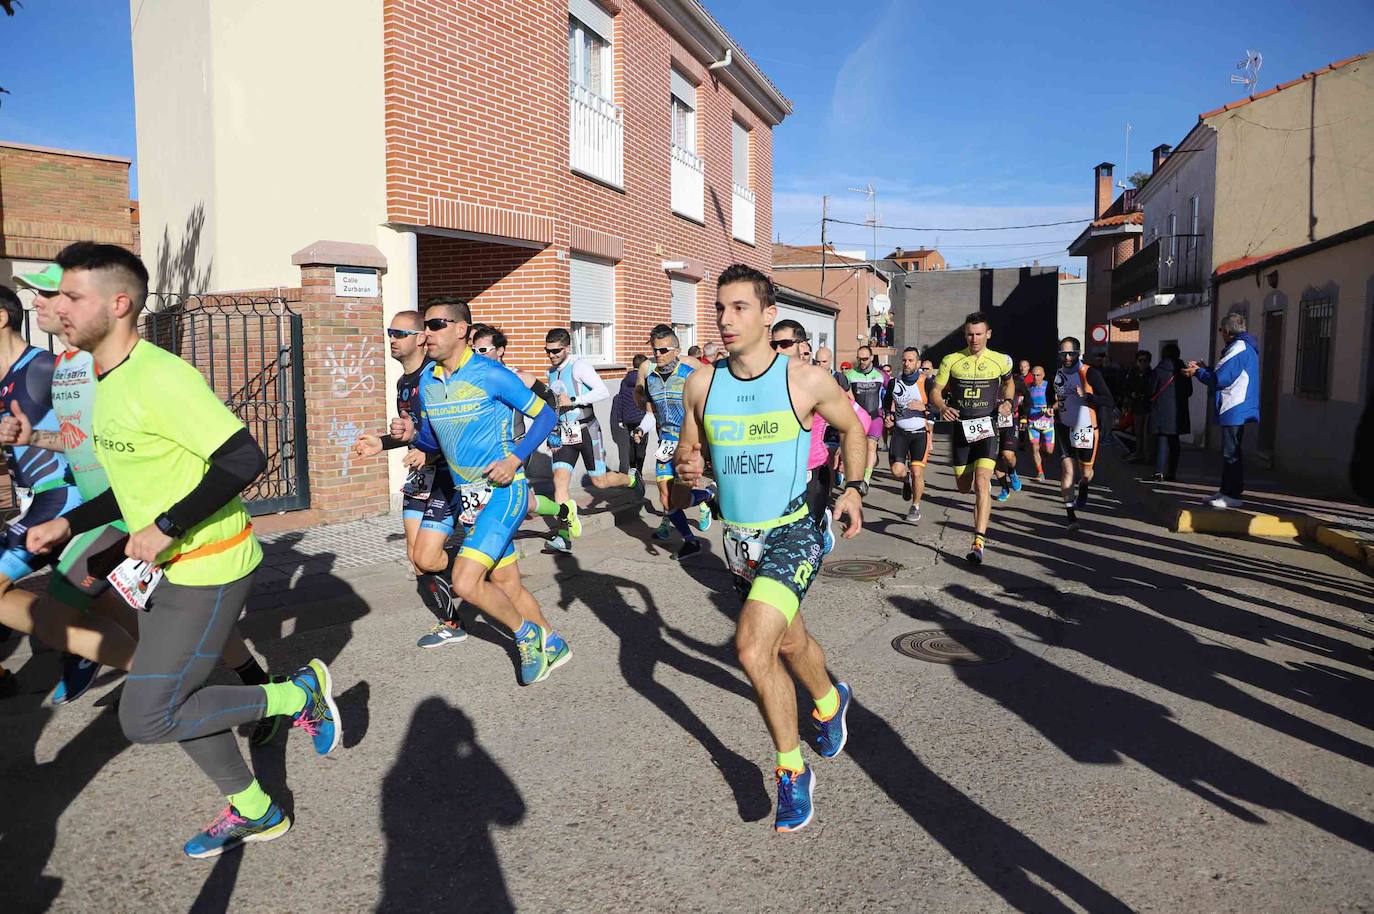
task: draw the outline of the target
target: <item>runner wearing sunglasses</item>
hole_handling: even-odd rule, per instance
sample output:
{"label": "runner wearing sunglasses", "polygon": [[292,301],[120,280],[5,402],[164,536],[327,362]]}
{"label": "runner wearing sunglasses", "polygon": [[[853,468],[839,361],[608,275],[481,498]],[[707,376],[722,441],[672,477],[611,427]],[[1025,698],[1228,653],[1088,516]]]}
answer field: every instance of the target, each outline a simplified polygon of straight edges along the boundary
{"label": "runner wearing sunglasses", "polygon": [[[402,519],[408,555],[415,573],[419,596],[438,620],[417,642],[417,646],[428,649],[462,642],[467,638],[450,585],[450,560],[445,548],[455,529],[456,515],[452,478],[442,455],[428,454],[411,446],[402,461],[409,473],[400,491],[403,499]],[[397,417],[409,417],[418,427],[420,417],[419,388],[422,375],[434,365],[425,352],[425,331],[419,311],[409,310],[395,314],[387,331],[391,357],[400,363],[404,374],[397,380],[396,397]],[[392,434],[367,434],[360,435],[354,446],[355,455],[364,459],[390,449],[406,447],[406,443]]]}
{"label": "runner wearing sunglasses", "polygon": [[576,505],[569,493],[574,470],[580,458],[593,487],[601,490],[623,487],[635,488],[641,483],[637,478],[607,469],[601,426],[594,413],[594,404],[610,398],[610,391],[589,363],[573,354],[571,334],[565,328],[554,328],[547,332],[544,350],[549,362],[548,385],[556,399],[559,421],[546,440],[553,455],[554,498],[557,503],[568,507],[568,538],[558,533],[547,541],[548,548],[558,552],[571,552],[571,539],[581,535],[581,527]]}

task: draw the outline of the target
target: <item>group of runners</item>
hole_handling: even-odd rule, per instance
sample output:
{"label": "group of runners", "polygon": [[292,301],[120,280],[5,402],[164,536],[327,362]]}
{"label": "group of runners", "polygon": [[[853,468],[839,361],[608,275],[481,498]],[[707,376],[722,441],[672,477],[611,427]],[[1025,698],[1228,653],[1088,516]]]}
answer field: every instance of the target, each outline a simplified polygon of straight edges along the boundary
{"label": "group of runners", "polygon": [[[183,849],[198,858],[283,835],[292,824],[245,764],[232,728],[252,723],[251,743],[268,742],[285,722],[306,732],[321,755],[334,751],[343,731],[327,665],[317,659],[288,674],[269,678],[235,629],[262,553],[239,495],[266,466],[262,450],[193,366],[137,336],[148,276],[139,258],[115,246],[79,243],[64,250],[51,270],[19,279],[34,290],[37,327],[61,340],[65,350],[57,358],[24,342],[20,300],[0,292],[0,399],[0,435],[22,506],[0,553],[0,622],[68,652],[52,704],[71,702],[89,686],[101,664],[128,671],[118,709],[125,734],[134,742],[180,742],[228,800],[222,812]],[[775,748],[776,829],[793,832],[812,821],[815,772],[801,752],[797,685],[811,698],[815,754],[830,759],[845,748],[851,688],[828,673],[825,654],[805,626],[799,607],[833,542],[836,519],[849,539],[862,529],[862,505],[885,432],[893,471],[917,522],[935,420],[952,422],[953,463],[960,490],[976,495],[972,563],[983,559],[994,472],[1015,486],[1016,413],[1023,405],[1036,446],[1059,447],[1068,520],[1086,498],[1105,383],[1080,361],[1077,340],[1063,341],[1052,389],[1037,368],[1018,381],[1009,358],[987,347],[992,333],[981,313],[968,316],[964,348],[933,369],[914,348],[903,352],[901,373],[887,381],[864,346],[855,367],[837,375],[828,349],[813,351],[800,323],[777,319],[775,288],[766,274],[735,264],[719,275],[716,311],[722,353],[709,365],[683,355],[673,327],[659,324],[647,339],[654,354],[640,365],[634,393],[657,432],[654,472],[667,536],[678,530],[683,558],[702,549],[685,512],[695,509],[698,532],[721,521],[725,558],[742,602],[735,644]],[[522,687],[542,682],[573,655],[522,581],[514,537],[529,514],[548,516],[556,528],[547,548],[570,551],[582,525],[569,488],[579,461],[595,487],[642,490],[641,474],[609,472],[594,406],[610,394],[592,367],[574,355],[566,328],[546,333],[544,378],[505,366],[506,337],[499,328],[475,322],[467,301],[441,296],[394,317],[385,333],[402,370],[391,427],[362,434],[353,446],[359,459],[404,447],[403,527],[421,598],[437,619],[417,644],[429,648],[466,640],[460,604],[511,632]],[[542,443],[552,456],[553,498],[533,493],[524,467]],[[48,592],[36,597],[11,585],[55,562]],[[220,661],[238,673],[242,686],[204,685]],[[461,548],[448,547],[461,526]]]}

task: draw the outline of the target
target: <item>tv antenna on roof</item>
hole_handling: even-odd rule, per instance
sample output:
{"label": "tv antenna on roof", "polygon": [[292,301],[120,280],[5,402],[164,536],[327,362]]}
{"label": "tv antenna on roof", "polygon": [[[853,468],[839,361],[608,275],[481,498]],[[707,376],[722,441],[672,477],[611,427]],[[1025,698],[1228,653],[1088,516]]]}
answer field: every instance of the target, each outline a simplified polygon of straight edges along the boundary
{"label": "tv antenna on roof", "polygon": [[1243,71],[1243,75],[1231,75],[1230,80],[1231,84],[1238,84],[1246,86],[1248,95],[1253,97],[1259,78],[1259,73],[1263,63],[1262,53],[1247,49],[1245,58],[1236,64],[1236,69]]}
{"label": "tv antenna on roof", "polygon": [[[1128,121],[1125,125],[1125,156],[1123,168],[1123,174],[1129,176],[1129,160],[1130,138],[1133,127]],[[1123,190],[1128,189],[1129,185],[1122,181],[1116,181],[1116,187]]]}
{"label": "tv antenna on roof", "polygon": [[870,205],[870,214],[865,220],[865,224],[870,225],[873,231],[873,260],[877,261],[877,240],[878,218],[876,207],[876,191],[872,184],[868,183],[864,188],[849,188],[848,191],[863,194]]}

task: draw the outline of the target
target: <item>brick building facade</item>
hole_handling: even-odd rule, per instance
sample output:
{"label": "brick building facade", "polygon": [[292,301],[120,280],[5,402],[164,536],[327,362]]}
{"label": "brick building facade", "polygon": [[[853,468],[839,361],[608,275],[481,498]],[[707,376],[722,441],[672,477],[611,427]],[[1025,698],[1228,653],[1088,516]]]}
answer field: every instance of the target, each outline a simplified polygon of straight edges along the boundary
{"label": "brick building facade", "polygon": [[43,268],[66,245],[78,240],[93,240],[116,244],[138,252],[137,211],[129,196],[129,158],[0,142],[0,283],[14,288],[13,275]]}
{"label": "brick building facade", "polygon": [[[1116,197],[1113,179],[1114,163],[1103,162],[1094,168],[1094,220],[1069,246],[1070,255],[1086,257],[1086,318],[1080,337],[1086,354],[1106,354],[1110,360],[1122,365],[1132,365],[1139,340],[1138,321],[1128,318],[1110,322],[1112,273],[1141,248],[1144,216],[1134,200],[1135,190],[1128,190]],[[1101,325],[1108,326],[1109,338],[1104,344],[1091,339],[1092,327]]]}

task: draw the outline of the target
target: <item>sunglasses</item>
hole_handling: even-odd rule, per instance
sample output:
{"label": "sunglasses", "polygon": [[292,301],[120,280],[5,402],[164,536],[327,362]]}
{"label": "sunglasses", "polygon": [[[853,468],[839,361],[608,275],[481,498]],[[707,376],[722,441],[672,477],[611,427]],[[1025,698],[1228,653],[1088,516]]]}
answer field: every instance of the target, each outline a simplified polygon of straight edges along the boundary
{"label": "sunglasses", "polygon": [[677,347],[652,347],[652,351],[657,355],[660,355],[668,353],[674,350]]}
{"label": "sunglasses", "polygon": [[459,319],[437,318],[431,318],[424,321],[425,328],[430,331],[437,332],[444,330],[447,325],[465,323]]}
{"label": "sunglasses", "polygon": [[797,344],[798,341],[794,339],[789,339],[785,340],[776,340],[770,341],[770,345],[774,350],[787,349],[792,347]]}
{"label": "sunglasses", "polygon": [[552,348],[547,348],[546,346],[545,351],[546,355],[552,356],[557,355],[565,351],[566,347]]}
{"label": "sunglasses", "polygon": [[479,346],[473,348],[476,353],[485,355],[486,354],[494,351],[497,347],[493,346]]}
{"label": "sunglasses", "polygon": [[389,328],[385,331],[388,337],[399,340],[410,336],[419,335],[422,331],[416,330],[411,330],[396,328]]}

